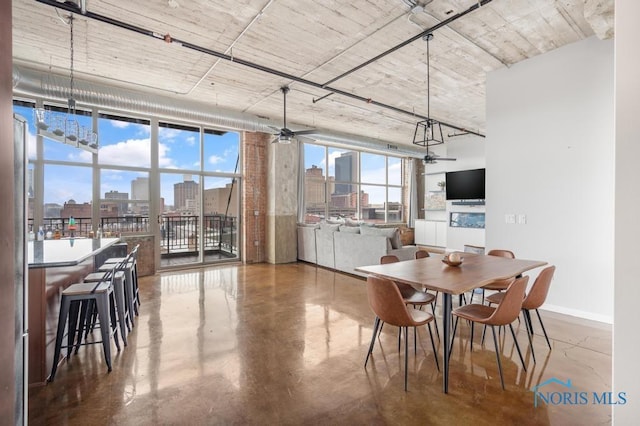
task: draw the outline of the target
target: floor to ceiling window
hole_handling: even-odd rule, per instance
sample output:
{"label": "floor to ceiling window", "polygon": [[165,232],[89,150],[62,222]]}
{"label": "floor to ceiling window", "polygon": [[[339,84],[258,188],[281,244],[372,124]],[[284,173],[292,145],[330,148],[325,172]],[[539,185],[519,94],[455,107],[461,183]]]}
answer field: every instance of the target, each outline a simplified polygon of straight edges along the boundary
{"label": "floor to ceiling window", "polygon": [[363,221],[369,223],[398,223],[404,220],[404,208],[402,202],[402,163],[401,158],[348,149],[305,143],[304,148],[304,186],[305,223],[314,223],[326,219]]}
{"label": "floor to ceiling window", "polygon": [[76,224],[75,237],[147,234],[157,228],[156,248],[160,254],[161,267],[239,258],[239,224],[240,200],[239,149],[240,139],[238,134],[202,126],[180,124],[163,121],[155,125],[150,117],[134,117],[114,112],[78,110],[73,115],[61,106],[45,104],[45,112],[61,113],[60,118],[49,122],[48,132],[55,135],[65,133],[65,117],[78,128],[95,129],[100,147],[93,151],[75,141],[36,136],[45,127],[35,118],[36,102],[15,100],[14,112],[28,121],[29,164],[28,171],[29,197],[29,229],[34,237],[41,226],[47,238],[66,238],[70,236],[69,223],[72,216]]}

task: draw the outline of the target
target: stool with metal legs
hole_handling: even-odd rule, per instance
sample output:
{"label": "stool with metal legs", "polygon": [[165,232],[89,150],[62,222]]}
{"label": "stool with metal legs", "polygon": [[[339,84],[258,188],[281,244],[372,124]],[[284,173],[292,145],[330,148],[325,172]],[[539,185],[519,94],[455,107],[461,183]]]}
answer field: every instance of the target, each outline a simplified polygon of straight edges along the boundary
{"label": "stool with metal legs", "polygon": [[[116,303],[116,309],[118,316],[118,321],[120,329],[120,333],[125,346],[128,346],[127,337],[127,332],[131,332],[131,326],[132,322],[131,318],[132,314],[129,310],[129,302],[128,304],[125,289],[125,274],[124,269],[126,265],[126,259],[123,259],[123,261],[117,264],[113,264],[114,268],[112,270],[114,274],[113,281],[114,292]],[[105,272],[95,272],[88,275],[84,278],[83,282],[98,282],[104,279],[105,274],[111,273],[111,271]]]}
{"label": "stool with metal legs", "polygon": [[131,296],[128,303],[130,303],[129,309],[132,314],[129,315],[132,322],[133,322],[133,312],[137,317],[139,314],[138,310],[140,303],[138,284],[137,261],[137,253],[139,248],[139,244],[137,244],[126,257],[111,258],[107,259],[104,263],[97,271],[108,271],[109,265],[127,260],[125,269],[123,269],[126,275],[125,284],[125,289],[128,296]]}
{"label": "stool with metal legs", "polygon": [[[63,346],[67,348],[67,357],[71,357],[71,349],[76,346],[75,337],[78,330],[78,314],[81,304],[95,304],[101,335],[101,341],[91,343],[102,343],[105,359],[109,373],[112,369],[110,340],[112,333],[118,352],[120,349],[113,291],[113,273],[107,273],[102,281],[95,283],[81,283],[73,284],[62,292],[52,370],[48,379],[51,383],[54,380]],[[67,327],[67,346],[62,345],[65,331]],[[81,317],[81,324],[86,324]],[[84,330],[80,329],[80,334]]]}

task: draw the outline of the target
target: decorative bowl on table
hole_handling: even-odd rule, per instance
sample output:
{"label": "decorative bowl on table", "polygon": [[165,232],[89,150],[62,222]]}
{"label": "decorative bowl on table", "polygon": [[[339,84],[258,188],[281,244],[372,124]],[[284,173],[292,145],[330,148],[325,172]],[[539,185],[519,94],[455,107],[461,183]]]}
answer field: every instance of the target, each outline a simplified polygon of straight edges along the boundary
{"label": "decorative bowl on table", "polygon": [[462,264],[463,260],[463,259],[459,254],[454,252],[447,255],[442,259],[442,262],[449,266],[457,267],[458,266]]}

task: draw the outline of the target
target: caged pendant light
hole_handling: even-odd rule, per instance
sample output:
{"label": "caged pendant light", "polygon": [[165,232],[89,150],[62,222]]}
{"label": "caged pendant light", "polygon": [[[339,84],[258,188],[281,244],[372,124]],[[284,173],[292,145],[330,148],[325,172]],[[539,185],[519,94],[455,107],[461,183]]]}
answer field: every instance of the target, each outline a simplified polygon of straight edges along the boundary
{"label": "caged pendant light", "polygon": [[442,130],[441,123],[430,116],[430,77],[429,70],[430,66],[429,51],[429,41],[433,38],[433,34],[430,33],[423,37],[427,44],[427,119],[417,122],[414,134],[413,144],[428,148],[435,145],[443,144],[444,140]]}
{"label": "caged pendant light", "polygon": [[67,111],[66,113],[58,112],[43,108],[36,108],[34,111],[37,134],[54,141],[74,146],[81,149],[94,153],[98,153],[98,139],[97,135],[92,128],[79,124],[75,118],[76,112],[76,102],[74,98],[74,17],[72,13],[69,16],[70,40],[70,86]]}

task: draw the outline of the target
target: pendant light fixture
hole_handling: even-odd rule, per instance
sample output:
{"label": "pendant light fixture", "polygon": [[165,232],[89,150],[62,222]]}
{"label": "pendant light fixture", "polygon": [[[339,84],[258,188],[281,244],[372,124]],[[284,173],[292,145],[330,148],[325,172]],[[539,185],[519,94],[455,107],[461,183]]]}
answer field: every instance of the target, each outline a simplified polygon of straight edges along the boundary
{"label": "pendant light fixture", "polygon": [[93,153],[98,153],[97,135],[92,128],[79,124],[75,117],[76,115],[76,102],[74,96],[74,17],[71,13],[69,16],[70,40],[70,67],[69,71],[70,85],[68,104],[66,113],[58,112],[43,108],[37,108],[34,110],[37,133],[45,138],[62,143],[74,146]]}
{"label": "pendant light fixture", "polygon": [[433,37],[432,32],[423,37],[427,44],[427,119],[417,122],[414,134],[413,144],[422,146],[428,149],[431,146],[443,144],[444,140],[442,130],[441,123],[430,116],[430,65],[429,42]]}

